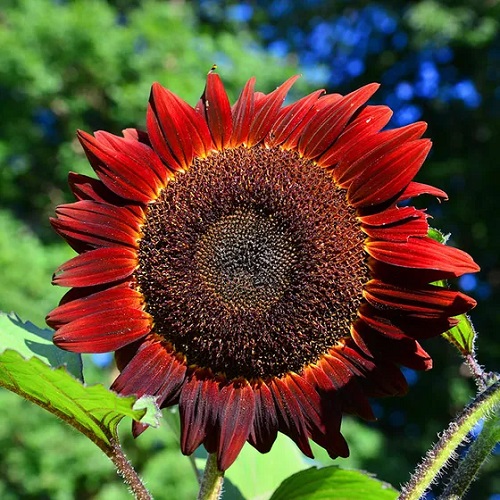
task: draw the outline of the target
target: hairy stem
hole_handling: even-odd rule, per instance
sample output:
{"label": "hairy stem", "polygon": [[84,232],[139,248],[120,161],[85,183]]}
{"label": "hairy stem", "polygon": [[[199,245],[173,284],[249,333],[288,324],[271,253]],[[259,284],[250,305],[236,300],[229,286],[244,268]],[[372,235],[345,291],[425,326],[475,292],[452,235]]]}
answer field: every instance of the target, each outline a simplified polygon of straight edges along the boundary
{"label": "hairy stem", "polygon": [[439,498],[442,500],[447,500],[457,498],[462,498],[469,487],[476,477],[480,468],[489,456],[499,437],[499,423],[497,418],[493,417],[485,421],[483,428],[476,440],[472,443],[466,456],[461,462],[453,474],[444,492]]}
{"label": "hairy stem", "polygon": [[423,461],[419,464],[407,485],[405,485],[398,500],[418,500],[442,472],[452,457],[456,449],[480,419],[497,410],[500,406],[500,382],[496,382],[482,393],[450,424],[434,447],[429,451]]}
{"label": "hairy stem", "polygon": [[126,483],[137,500],[153,500],[152,496],[145,486],[140,477],[126,457],[120,445],[116,440],[111,441],[112,448],[104,450],[116,467],[119,473]]}
{"label": "hairy stem", "polygon": [[198,500],[219,500],[221,493],[224,476],[224,472],[219,470],[217,464],[217,455],[215,454],[209,454],[208,456],[204,473],[200,486],[200,492],[199,490]]}

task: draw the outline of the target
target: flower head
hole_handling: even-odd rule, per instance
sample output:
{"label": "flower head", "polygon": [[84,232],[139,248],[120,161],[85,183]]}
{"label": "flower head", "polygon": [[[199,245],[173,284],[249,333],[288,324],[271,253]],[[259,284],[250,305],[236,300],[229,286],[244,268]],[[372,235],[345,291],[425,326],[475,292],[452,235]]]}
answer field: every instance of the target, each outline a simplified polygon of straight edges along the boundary
{"label": "flower head", "polygon": [[[189,455],[201,444],[216,454],[222,471],[233,463],[246,440],[262,453],[270,450],[279,430],[290,437],[306,455],[312,456],[309,438],[325,448],[332,457],[348,455],[347,445],[340,432],[341,415],[346,412],[373,419],[367,397],[404,394],[408,387],[397,365],[428,370],[432,362],[418,340],[436,336],[457,323],[453,317],[474,307],[474,300],[461,293],[429,283],[479,270],[468,254],[428,238],[427,212],[401,202],[425,193],[446,199],[444,191],[412,181],[430,149],[430,140],[421,138],[427,125],[420,123],[381,132],[392,114],[388,107],[365,105],[379,85],[370,84],[346,96],[317,91],[285,107],[282,103],[297,77],[293,77],[268,95],[254,91],[254,79],[250,79],[232,108],[218,74],[210,72],[202,98],[194,108],[157,83],[153,85],[147,116],[147,132],[127,128],[120,137],[104,132],[77,134],[98,179],[70,173],[70,184],[77,201],[57,208],[53,226],[79,254],[56,270],[53,283],[72,288],[46,320],[57,330],[53,341],[62,348],[77,352],[115,352],[120,373],[112,387],[121,394],[154,395],[162,407],[180,405],[182,451]],[[135,435],[144,429],[136,423]]]}

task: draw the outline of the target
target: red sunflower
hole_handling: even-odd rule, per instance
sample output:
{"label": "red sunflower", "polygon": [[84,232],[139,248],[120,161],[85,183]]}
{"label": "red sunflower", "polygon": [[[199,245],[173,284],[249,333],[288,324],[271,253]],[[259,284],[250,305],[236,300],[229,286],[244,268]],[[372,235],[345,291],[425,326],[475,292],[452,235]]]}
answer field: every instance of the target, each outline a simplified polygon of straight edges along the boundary
{"label": "red sunflower", "polygon": [[[76,352],[115,352],[120,374],[111,388],[122,394],[155,395],[161,408],[179,404],[182,453],[191,454],[201,444],[217,457],[220,470],[230,467],[246,441],[263,453],[270,450],[279,431],[289,436],[307,456],[312,456],[309,438],[325,448],[332,457],[349,455],[340,430],[342,412],[373,418],[367,397],[405,394],[407,385],[398,365],[426,370],[432,362],[418,340],[436,336],[457,323],[453,317],[474,307],[475,301],[462,293],[428,284],[479,270],[469,255],[428,238],[427,212],[399,203],[425,193],[446,199],[444,191],[413,181],[432,144],[422,137],[427,125],[421,122],[397,129],[381,131],[391,118],[389,107],[364,105],[379,86],[373,83],[345,96],[317,91],[283,108],[284,98],[297,77],[293,77],[268,95],[254,91],[254,79],[250,79],[232,107],[218,75],[210,72],[202,98],[194,108],[157,83],[153,85],[147,115],[147,132],[127,128],[121,137],[105,132],[77,134],[98,179],[72,173],[68,179],[77,202],[59,206],[51,224],[79,254],[58,268],[53,283],[72,288],[46,320],[56,331],[54,341],[59,347]],[[136,424],[135,435],[144,429]]]}

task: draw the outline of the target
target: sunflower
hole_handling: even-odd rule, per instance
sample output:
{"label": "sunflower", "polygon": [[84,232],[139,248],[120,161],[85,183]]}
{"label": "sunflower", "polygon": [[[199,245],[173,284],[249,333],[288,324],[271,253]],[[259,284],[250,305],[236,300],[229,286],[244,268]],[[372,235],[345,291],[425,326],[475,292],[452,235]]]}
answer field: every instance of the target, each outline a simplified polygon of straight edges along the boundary
{"label": "sunflower", "polygon": [[[454,317],[474,307],[475,301],[462,293],[429,283],[479,270],[468,254],[428,238],[427,214],[406,201],[423,193],[446,199],[444,191],[413,181],[432,144],[422,137],[427,125],[421,122],[390,130],[382,130],[391,118],[389,107],[365,105],[379,86],[373,83],[344,96],[318,90],[285,107],[284,99],[297,77],[292,77],[268,95],[254,91],[255,80],[250,78],[232,107],[219,76],[211,70],[200,100],[194,108],[158,83],[153,84],[146,118],[147,130],[125,129],[122,138],[99,130],[93,136],[81,131],[77,135],[98,179],[71,173],[68,180],[77,202],[58,206],[52,227],[80,254],[57,268],[52,283],[72,288],[46,319],[55,330],[54,343],[73,352],[115,352],[119,375],[111,387],[120,394],[154,395],[162,408],[179,404],[182,453],[191,455],[202,443],[210,453],[216,453],[219,468],[226,471],[247,441],[263,454],[270,450],[279,431],[290,437],[305,455],[312,457],[309,438],[326,449],[331,457],[348,456],[348,447],[339,429],[343,412],[374,419],[367,398],[405,394],[407,386],[399,365],[423,371],[431,367],[431,360],[418,341],[441,334],[458,322]],[[145,428],[134,424],[135,436]]]}

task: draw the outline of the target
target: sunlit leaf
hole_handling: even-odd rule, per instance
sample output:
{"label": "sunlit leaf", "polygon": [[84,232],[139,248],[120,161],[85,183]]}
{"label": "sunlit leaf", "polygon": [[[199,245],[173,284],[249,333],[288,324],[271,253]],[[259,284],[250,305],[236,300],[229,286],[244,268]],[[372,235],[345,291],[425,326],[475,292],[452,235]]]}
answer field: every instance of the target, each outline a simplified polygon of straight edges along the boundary
{"label": "sunlit leaf", "polygon": [[350,470],[344,470],[333,466],[318,469],[312,468],[297,473],[286,479],[272,495],[271,500],[324,500],[328,499],[343,500],[395,500],[398,496],[398,492],[388,484],[378,480],[360,471]]}
{"label": "sunlit leaf", "polygon": [[80,354],[73,353],[60,349],[52,343],[53,330],[47,329],[42,329],[30,322],[23,322],[15,313],[7,314],[0,311],[0,353],[7,349],[15,350],[25,358],[37,357],[46,364],[53,367],[65,366],[68,372],[82,380],[82,363]]}
{"label": "sunlit leaf", "polygon": [[456,347],[464,356],[474,354],[474,342],[476,333],[468,315],[463,314],[457,317],[459,324],[441,335]]}
{"label": "sunlit leaf", "polygon": [[[4,387],[49,411],[62,419],[87,436],[103,450],[107,450],[112,447],[112,441],[117,440],[117,426],[123,417],[129,417],[140,422],[146,414],[157,411],[151,401],[142,400],[139,409],[133,409],[136,397],[121,397],[100,385],[86,386],[67,372],[64,367],[52,368],[36,357],[27,360],[19,353],[9,349],[0,354],[0,387]],[[146,423],[154,422],[155,418],[149,414]]]}
{"label": "sunlit leaf", "polygon": [[0,385],[49,411],[62,419],[87,436],[103,450],[110,450],[113,441],[117,439],[117,425],[125,416],[153,426],[157,424],[159,411],[153,398],[122,397],[100,385],[87,386],[75,377],[81,377],[82,369],[80,356],[60,349],[52,344],[52,331],[41,329],[30,323],[24,323],[15,315],[2,314],[0,316]]}

